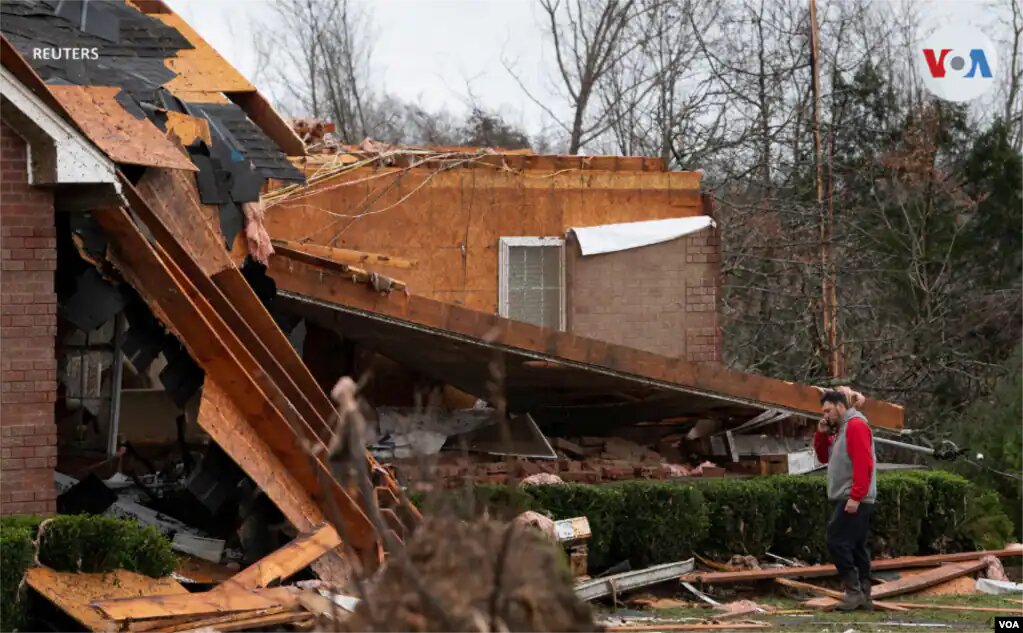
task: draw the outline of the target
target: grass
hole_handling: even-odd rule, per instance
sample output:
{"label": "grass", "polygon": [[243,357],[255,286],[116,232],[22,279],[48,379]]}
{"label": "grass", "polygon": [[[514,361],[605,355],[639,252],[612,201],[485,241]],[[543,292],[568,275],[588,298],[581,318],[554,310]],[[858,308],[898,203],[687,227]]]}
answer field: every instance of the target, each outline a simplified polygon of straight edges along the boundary
{"label": "grass", "polygon": [[[775,624],[774,630],[783,630],[787,633],[808,633],[812,632],[841,633],[852,628],[859,633],[873,633],[888,632],[913,633],[949,631],[992,631],[995,613],[949,611],[932,609],[915,610],[909,612],[859,611],[849,613],[833,612],[818,612],[802,615],[753,616],[749,619]],[[905,597],[892,599],[892,601],[923,604],[1006,608],[1006,615],[1023,613],[1023,605],[1013,603],[1007,596],[967,595],[965,596]],[[650,610],[644,611],[644,615],[655,616],[660,620],[708,619],[713,614],[709,609],[696,607]],[[781,610],[805,609],[799,599],[776,596],[750,597],[760,604],[773,606]]]}

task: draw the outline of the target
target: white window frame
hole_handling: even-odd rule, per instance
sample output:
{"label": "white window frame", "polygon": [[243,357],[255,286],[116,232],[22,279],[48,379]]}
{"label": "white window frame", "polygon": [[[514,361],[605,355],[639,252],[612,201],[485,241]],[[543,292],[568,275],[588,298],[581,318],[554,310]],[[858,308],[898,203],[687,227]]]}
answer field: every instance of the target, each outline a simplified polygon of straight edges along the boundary
{"label": "white window frame", "polygon": [[566,327],[566,299],[567,291],[565,284],[566,259],[565,254],[565,239],[560,237],[500,237],[499,242],[499,300],[498,304],[499,316],[507,318],[509,313],[509,298],[508,279],[509,251],[510,247],[535,246],[559,246],[561,260],[559,286],[561,291],[559,295],[559,320],[558,329],[564,331]]}

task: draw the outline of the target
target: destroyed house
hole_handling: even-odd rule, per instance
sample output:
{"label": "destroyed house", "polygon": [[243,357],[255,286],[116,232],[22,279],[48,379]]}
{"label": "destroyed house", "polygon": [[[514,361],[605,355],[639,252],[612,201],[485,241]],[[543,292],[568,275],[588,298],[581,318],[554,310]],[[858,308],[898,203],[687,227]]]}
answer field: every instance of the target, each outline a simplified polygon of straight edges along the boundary
{"label": "destroyed house", "polygon": [[[371,567],[381,560],[386,535],[402,540],[419,519],[384,459],[410,484],[402,459],[425,452],[441,459],[440,475],[484,473],[500,481],[543,467],[579,481],[691,475],[679,464],[698,454],[740,471],[754,457],[800,455],[819,406],[817,389],[727,369],[721,365],[719,244],[713,209],[696,173],[670,172],[655,158],[548,156],[481,148],[401,148],[372,143],[313,152],[250,84],[160,0],[37,1],[0,3],[3,37],[3,205],[0,217],[2,416],[0,423],[0,514],[105,511],[151,519],[158,511],[137,502],[77,492],[126,470],[152,489],[151,506],[176,517],[171,532],[184,522],[208,537],[225,538],[241,518],[280,528],[279,541],[330,522],[349,552]],[[345,374],[361,381],[374,433],[366,463],[386,525],[374,525],[356,491],[338,482],[328,455],[336,413],[327,392]],[[865,410],[875,424],[901,427],[901,407],[871,400]],[[625,441],[676,448],[635,467],[621,453],[649,452]],[[344,576],[343,555],[317,561],[322,578]],[[95,59],[37,53],[57,46],[96,50]],[[481,470],[442,461],[467,446]],[[579,461],[606,453],[615,465],[593,469]],[[247,543],[246,558],[267,552],[275,544]],[[507,412],[508,435],[497,432],[498,411]],[[510,455],[522,458],[513,474],[501,460]]]}

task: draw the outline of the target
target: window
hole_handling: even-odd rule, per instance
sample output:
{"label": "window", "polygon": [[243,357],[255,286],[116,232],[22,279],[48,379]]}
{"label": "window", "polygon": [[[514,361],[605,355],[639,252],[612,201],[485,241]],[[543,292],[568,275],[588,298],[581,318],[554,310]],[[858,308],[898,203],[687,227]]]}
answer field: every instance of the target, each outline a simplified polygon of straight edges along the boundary
{"label": "window", "polygon": [[500,239],[499,275],[499,314],[504,317],[527,322],[551,329],[564,329],[565,310],[564,273],[564,240],[560,238],[515,237]]}

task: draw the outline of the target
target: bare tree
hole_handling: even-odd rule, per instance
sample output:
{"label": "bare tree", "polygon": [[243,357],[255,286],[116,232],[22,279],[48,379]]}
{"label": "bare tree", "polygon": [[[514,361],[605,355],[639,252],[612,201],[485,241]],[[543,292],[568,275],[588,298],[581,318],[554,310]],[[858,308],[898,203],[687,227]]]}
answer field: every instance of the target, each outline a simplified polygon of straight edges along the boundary
{"label": "bare tree", "polygon": [[598,85],[637,42],[626,43],[625,33],[630,23],[639,17],[637,0],[540,0],[555,54],[557,79],[569,105],[571,120],[565,121],[537,99],[532,98],[556,120],[568,135],[568,151],[573,154],[578,153],[582,147],[605,132],[611,125],[607,112],[592,114],[591,109],[595,100]]}

